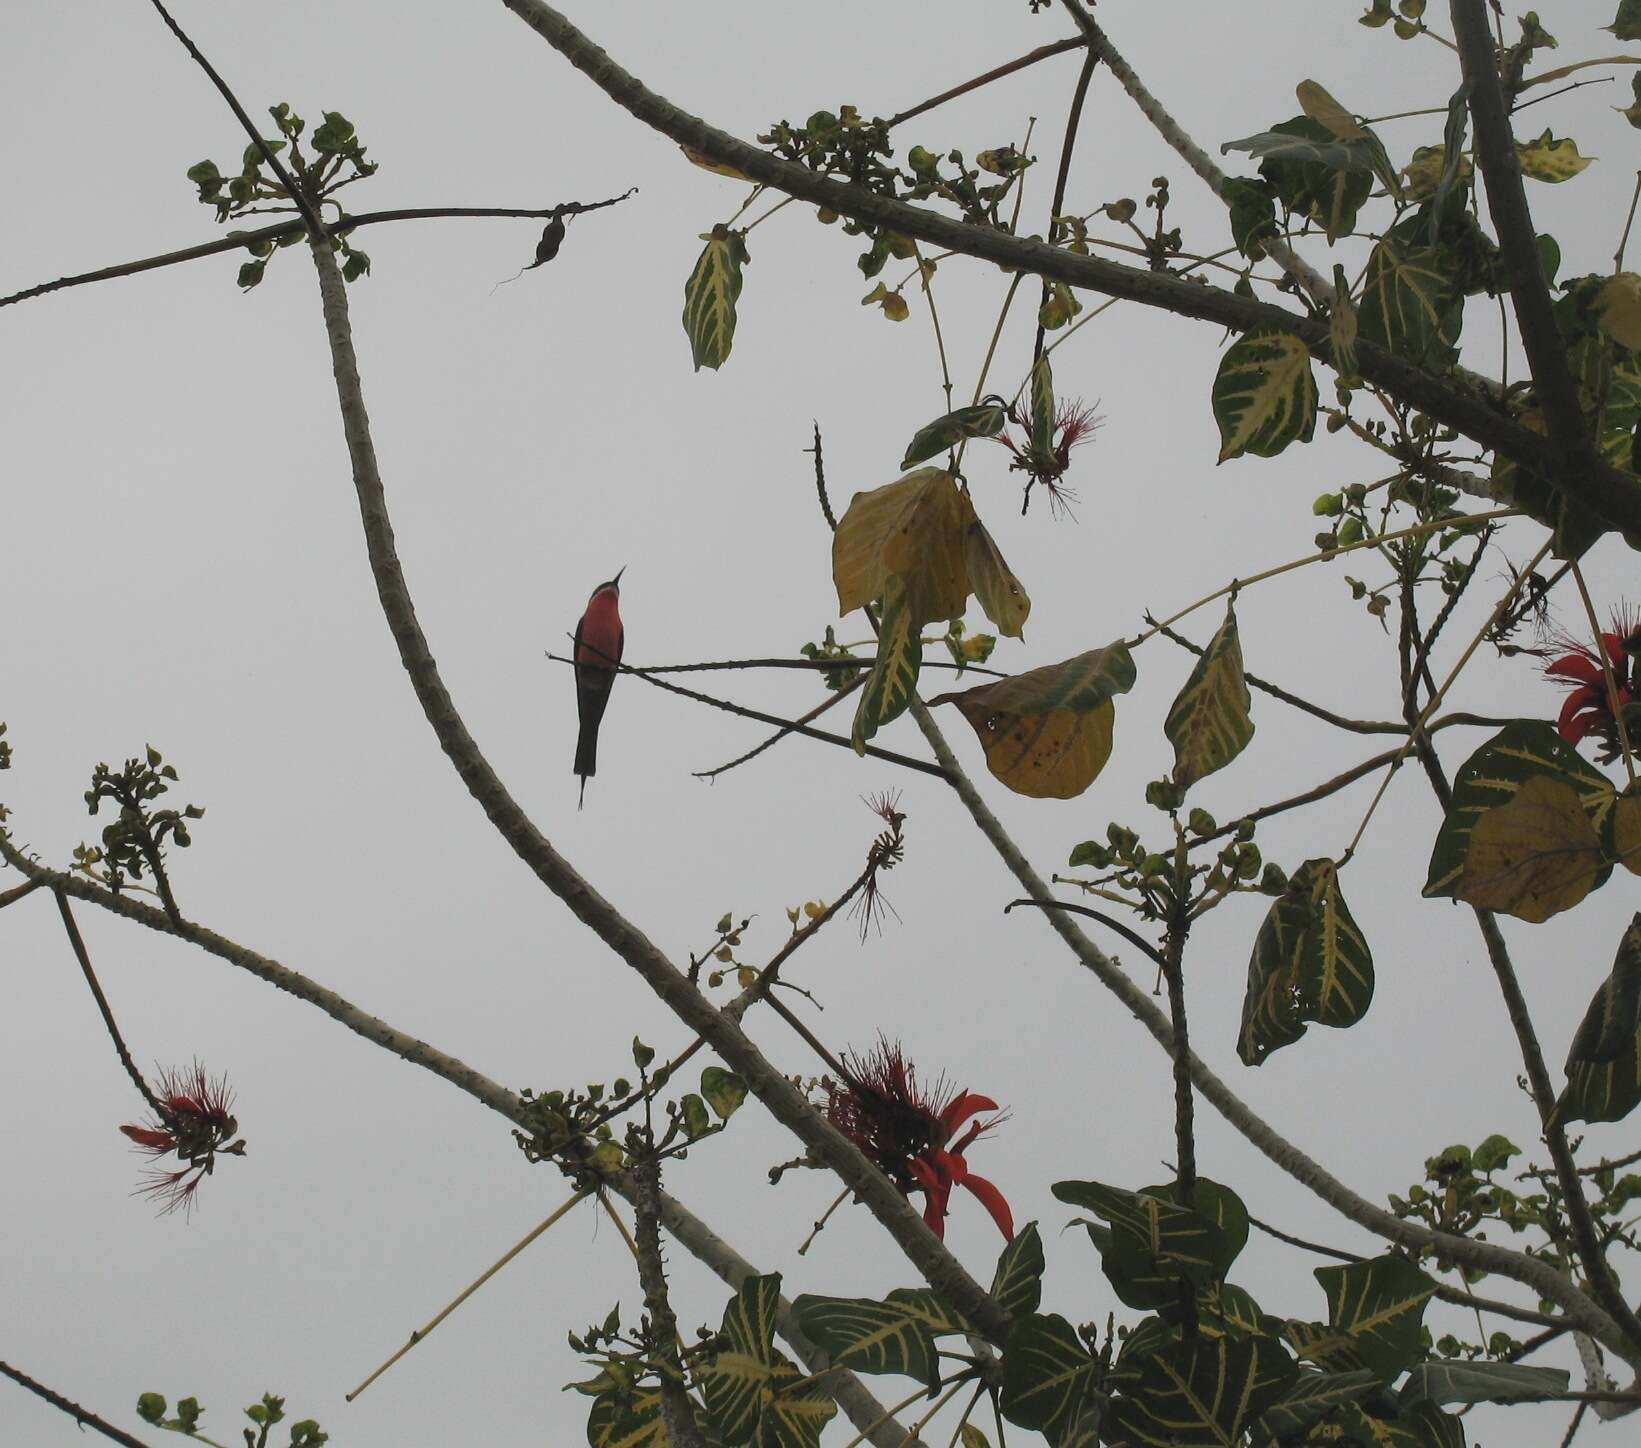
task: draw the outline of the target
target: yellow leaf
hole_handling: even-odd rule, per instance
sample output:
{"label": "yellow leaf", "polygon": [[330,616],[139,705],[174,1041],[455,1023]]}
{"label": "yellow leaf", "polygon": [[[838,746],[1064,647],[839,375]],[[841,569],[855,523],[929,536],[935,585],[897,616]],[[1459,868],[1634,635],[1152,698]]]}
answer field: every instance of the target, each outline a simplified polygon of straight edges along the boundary
{"label": "yellow leaf", "polygon": [[826,905],[821,901],[805,902],[804,912],[812,921],[825,913]]}
{"label": "yellow leaf", "polygon": [[758,973],[756,969],[742,965],[737,971],[737,982],[743,989],[750,988],[758,980]]}
{"label": "yellow leaf", "polygon": [[1343,106],[1317,82],[1305,79],[1295,89],[1301,108],[1306,115],[1326,128],[1337,140],[1363,139],[1369,134]]}
{"label": "yellow leaf", "polygon": [[1063,708],[1036,715],[1019,715],[983,710],[960,700],[960,707],[980,739],[990,772],[1014,792],[1033,798],[1074,798],[1088,788],[1107,763],[1112,749],[1115,707],[1108,699],[1086,714]]}
{"label": "yellow leaf", "polygon": [[1454,896],[1475,906],[1503,911],[1531,923],[1539,923],[1579,903],[1590,892],[1605,863],[1598,834],[1573,787],[1544,775],[1533,775],[1506,804],[1489,808],[1476,819]]}
{"label": "yellow leaf", "polygon": [[[1445,163],[1445,152],[1442,146],[1415,147],[1408,165],[1402,171],[1411,199],[1420,201],[1428,199],[1434,192],[1441,178]],[[1461,156],[1458,175],[1461,182],[1468,180],[1474,171],[1469,156]]]}
{"label": "yellow leaf", "polygon": [[1623,271],[1612,277],[1597,292],[1594,302],[1597,311],[1600,328],[1623,346],[1641,352],[1641,275]]}
{"label": "yellow leaf", "polygon": [[1612,820],[1614,851],[1617,861],[1634,874],[1641,875],[1641,785],[1633,785],[1616,802]]}
{"label": "yellow leaf", "polygon": [[692,164],[710,172],[751,184],[756,184],[753,179],[733,166],[715,161],[686,145],[680,145],[681,151]]}
{"label": "yellow leaf", "polygon": [[1023,625],[1030,612],[1031,603],[1023,588],[1004,560],[997,545],[977,516],[969,525],[964,538],[964,551],[970,587],[990,620],[1006,636],[1023,639]]}
{"label": "yellow leaf", "polygon": [[842,614],[885,596],[891,578],[901,583],[910,627],[961,616],[970,590],[965,554],[965,535],[974,515],[969,499],[957,487],[952,475],[939,468],[922,468],[886,487],[855,495],[833,537],[833,574]]}
{"label": "yellow leaf", "polygon": [[862,306],[878,304],[887,318],[896,322],[906,320],[909,314],[909,306],[898,291],[891,291],[880,281],[873,291],[862,299]]}
{"label": "yellow leaf", "polygon": [[1517,142],[1518,161],[1524,176],[1550,183],[1559,183],[1576,175],[1586,168],[1594,158],[1580,155],[1575,141],[1570,138],[1555,139],[1547,128],[1537,139],[1525,143]]}
{"label": "yellow leaf", "polygon": [[990,1448],[989,1442],[984,1433],[973,1424],[966,1422],[962,1425],[960,1439],[963,1448]]}

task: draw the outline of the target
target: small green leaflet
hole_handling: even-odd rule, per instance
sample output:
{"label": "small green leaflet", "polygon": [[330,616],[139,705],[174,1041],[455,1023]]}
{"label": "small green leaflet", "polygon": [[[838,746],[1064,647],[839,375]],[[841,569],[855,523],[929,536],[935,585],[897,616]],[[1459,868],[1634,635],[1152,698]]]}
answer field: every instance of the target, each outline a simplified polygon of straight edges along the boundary
{"label": "small green leaflet", "polygon": [[1311,441],[1319,402],[1308,349],[1298,337],[1274,327],[1260,327],[1246,334],[1228,348],[1221,360],[1212,389],[1212,409],[1221,437],[1220,463],[1247,454],[1264,457],[1276,456],[1294,441]]}
{"label": "small green leaflet", "polygon": [[1596,993],[1573,1040],[1566,1066],[1568,1082],[1556,1109],[1558,1120],[1597,1122],[1622,1120],[1641,1100],[1641,913],[1635,916],[1620,943],[1611,973]]}
{"label": "small green leaflet", "polygon": [[1094,1380],[1096,1364],[1071,1325],[1063,1316],[1031,1314],[1019,1320],[1010,1334],[1004,1352],[1000,1410],[1009,1421],[1027,1429],[1041,1430],[1052,1443],[1058,1443],[1077,1421]]}
{"label": "small green leaflet", "polygon": [[1378,1258],[1336,1267],[1317,1268],[1314,1274],[1328,1296],[1330,1326],[1351,1336],[1363,1364],[1387,1383],[1393,1381],[1421,1353],[1421,1326],[1426,1303],[1435,1291],[1436,1283],[1407,1258],[1393,1253]]}
{"label": "small green leaflet", "polygon": [[1045,1265],[1044,1254],[1036,1224],[1032,1222],[1020,1229],[1003,1251],[998,1261],[990,1294],[1007,1315],[1017,1318],[1034,1313],[1041,1299],[1041,1280]]}
{"label": "small green leaflet", "polygon": [[714,1065],[703,1069],[701,1080],[701,1094],[717,1116],[722,1120],[727,1120],[744,1102],[748,1089],[744,1080],[734,1073]]}
{"label": "small green leaflet", "polygon": [[743,234],[720,223],[702,237],[707,243],[686,283],[683,323],[690,341],[695,370],[721,367],[730,354],[736,323],[736,304],[742,288],[742,270],[750,259]]}
{"label": "small green leaflet", "polygon": [[958,445],[969,438],[994,436],[1003,429],[1006,419],[1006,406],[1001,398],[992,396],[975,405],[957,409],[934,420],[918,430],[909,444],[900,465],[902,470],[906,470]]}
{"label": "small green leaflet", "polygon": [[864,754],[864,745],[882,725],[903,714],[915,693],[921,665],[921,630],[907,605],[905,590],[898,577],[891,577],[883,597],[878,650],[873,667],[862,689],[851,736],[857,753]]}
{"label": "small green leaflet", "polygon": [[[1542,775],[1573,787],[1597,832],[1602,832],[1617,797],[1613,785],[1562,739],[1554,726],[1544,721],[1518,719],[1478,748],[1460,769],[1453,783],[1452,801],[1435,843],[1423,895],[1427,897],[1451,897],[1463,874],[1472,831],[1481,814],[1492,807],[1510,802],[1529,779]],[[1598,876],[1598,887],[1610,873],[1610,865]]]}
{"label": "small green leaflet", "polygon": [[1182,791],[1231,762],[1251,740],[1255,729],[1250,717],[1251,698],[1245,681],[1234,604],[1228,604],[1224,621],[1203,652],[1185,686],[1170,708],[1163,731],[1176,752],[1172,781]]}

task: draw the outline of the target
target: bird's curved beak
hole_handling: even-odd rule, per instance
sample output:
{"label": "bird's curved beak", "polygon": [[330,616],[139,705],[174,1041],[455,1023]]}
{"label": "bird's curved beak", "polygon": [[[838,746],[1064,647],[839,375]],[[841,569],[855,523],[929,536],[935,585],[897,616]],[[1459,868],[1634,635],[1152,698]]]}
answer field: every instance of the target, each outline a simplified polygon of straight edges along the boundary
{"label": "bird's curved beak", "polygon": [[622,576],[624,574],[626,565],[624,565],[611,580],[610,586],[614,587],[618,587]]}

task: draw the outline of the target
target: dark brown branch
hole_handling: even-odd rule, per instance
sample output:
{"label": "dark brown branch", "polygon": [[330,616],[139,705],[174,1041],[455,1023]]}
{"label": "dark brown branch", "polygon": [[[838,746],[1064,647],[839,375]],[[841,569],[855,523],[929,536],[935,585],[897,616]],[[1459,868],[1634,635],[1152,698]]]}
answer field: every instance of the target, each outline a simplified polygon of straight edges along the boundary
{"label": "dark brown branch", "polygon": [[[619,672],[632,674],[659,688],[740,716],[780,727],[784,730],[853,750],[855,746],[848,737],[835,734],[674,684],[661,679],[646,671],[624,665],[617,665]],[[868,744],[864,747],[867,755],[945,779],[947,773],[937,765]],[[569,658],[549,653],[545,656],[555,662],[573,664]]]}
{"label": "dark brown branch", "polygon": [[[1495,43],[1489,27],[1486,0],[1451,0],[1450,13],[1475,129],[1475,160],[1485,180],[1490,213],[1511,280],[1511,295],[1520,337],[1559,466],[1550,470],[1558,487],[1580,502],[1590,502],[1618,481],[1599,479],[1600,461],[1591,439],[1545,281],[1496,58]],[[1633,479],[1627,484],[1630,497],[1641,497]],[[1596,510],[1615,522],[1603,507]],[[1633,525],[1619,525],[1634,535]]]}
{"label": "dark brown branch", "polygon": [[128,1448],[150,1448],[143,1441],[110,1424],[100,1417],[36,1381],[0,1360],[0,1373],[12,1380],[69,1416],[82,1428],[88,1426],[111,1440]]}
{"label": "dark brown branch", "polygon": [[162,1123],[170,1119],[170,1113],[151,1089],[135,1063],[124,1041],[94,970],[87,950],[71,912],[66,894],[60,889],[55,889],[54,894],[71,946],[95,1000],[123,1068],[146,1102]]}
{"label": "dark brown branch", "polygon": [[[506,5],[621,107],[670,138],[789,195],[898,232],[935,246],[1082,288],[1243,331],[1270,325],[1303,340],[1314,357],[1330,356],[1329,323],[1194,281],[1076,253],[992,228],[980,227],[824,176],[746,143],[684,111],[643,85],[544,0],[502,0]],[[1358,370],[1365,380],[1477,442],[1537,471],[1552,468],[1560,455],[1551,442],[1499,412],[1490,401],[1365,342],[1358,345]],[[1604,464],[1591,473],[1568,476],[1562,483],[1567,493],[1615,526],[1641,537],[1641,489],[1621,470]]]}
{"label": "dark brown branch", "polygon": [[1077,903],[1057,901],[1046,902],[1022,897],[1010,902],[1004,908],[1005,915],[1017,906],[1029,906],[1045,909],[1064,910],[1091,918],[1104,925],[1141,950],[1162,970],[1168,969],[1166,959],[1162,952],[1118,919],[1103,912]]}
{"label": "dark brown branch", "polygon": [[[707,671],[726,671],[757,668],[814,671],[828,671],[836,669],[852,669],[869,670],[876,661],[870,657],[828,658],[803,658],[769,657],[654,666],[623,665],[623,671],[645,674],[662,674]],[[921,667],[968,672],[999,679],[1011,677],[1003,672],[971,664],[959,664],[953,661],[932,660],[923,662]],[[547,655],[559,663],[567,661],[558,656]]]}
{"label": "dark brown branch", "polygon": [[994,68],[968,81],[947,90],[890,118],[885,124],[891,128],[961,96],[1053,56],[1086,46],[1088,42],[1083,36],[1073,36],[1037,48],[1015,60]]}
{"label": "dark brown branch", "polygon": [[23,898],[36,889],[40,887],[40,882],[29,880],[20,885],[0,893],[0,910]]}
{"label": "dark brown branch", "polygon": [[[0,298],[0,308],[62,289],[118,278],[294,236],[305,231],[305,223],[298,218],[243,232],[237,232],[212,242],[43,283]],[[558,216],[596,210],[622,202],[637,192],[635,187],[620,196],[592,203],[565,203],[546,209],[468,207],[401,208],[342,216],[330,229],[337,236],[367,226],[395,221],[452,218],[496,218],[551,219]]]}
{"label": "dark brown branch", "polygon": [[653,1358],[661,1382],[659,1387],[666,1442],[679,1448],[704,1448],[691,1401],[685,1389],[679,1355],[677,1322],[669,1301],[661,1254],[659,1195],[659,1162],[652,1149],[633,1160],[636,1263],[650,1325]]}

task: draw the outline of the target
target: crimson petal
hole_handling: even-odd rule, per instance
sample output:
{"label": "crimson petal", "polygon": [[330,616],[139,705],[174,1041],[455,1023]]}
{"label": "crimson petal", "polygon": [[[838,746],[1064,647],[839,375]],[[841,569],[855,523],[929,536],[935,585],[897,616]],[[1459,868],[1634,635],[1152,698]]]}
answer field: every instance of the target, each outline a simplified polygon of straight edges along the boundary
{"label": "crimson petal", "polygon": [[1014,1231],[1011,1210],[998,1188],[987,1179],[971,1172],[962,1179],[961,1184],[981,1201],[1006,1239],[1012,1242]]}
{"label": "crimson petal", "polygon": [[948,1140],[965,1121],[978,1114],[998,1110],[997,1102],[988,1097],[965,1090],[961,1092],[941,1111],[939,1119]]}

